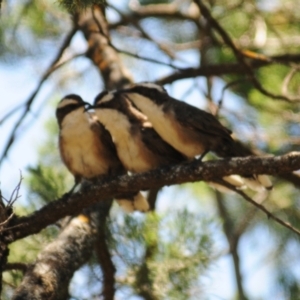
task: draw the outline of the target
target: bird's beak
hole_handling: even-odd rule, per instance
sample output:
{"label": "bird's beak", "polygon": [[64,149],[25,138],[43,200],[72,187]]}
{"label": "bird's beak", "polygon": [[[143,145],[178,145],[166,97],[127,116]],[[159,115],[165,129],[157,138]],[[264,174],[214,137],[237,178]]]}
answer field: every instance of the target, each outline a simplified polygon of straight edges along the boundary
{"label": "bird's beak", "polygon": [[85,107],[84,110],[85,112],[93,108],[93,106],[89,103],[85,103]]}
{"label": "bird's beak", "polygon": [[121,89],[114,91],[114,94],[117,95],[125,93],[129,90],[125,88],[123,89]]}

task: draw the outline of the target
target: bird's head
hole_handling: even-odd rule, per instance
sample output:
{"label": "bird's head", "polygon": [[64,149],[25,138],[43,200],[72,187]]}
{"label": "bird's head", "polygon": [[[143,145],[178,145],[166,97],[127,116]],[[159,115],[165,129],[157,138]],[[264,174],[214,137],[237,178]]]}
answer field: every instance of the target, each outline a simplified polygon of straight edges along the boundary
{"label": "bird's head", "polygon": [[161,86],[157,84],[149,82],[145,82],[141,83],[133,84],[123,89],[117,91],[116,93],[126,95],[129,99],[134,100],[135,100],[134,103],[137,104],[135,101],[138,101],[138,97],[141,96],[147,98],[152,101],[158,104],[161,104],[167,101],[169,97],[167,91]]}
{"label": "bird's head", "polygon": [[94,101],[94,105],[92,106],[96,111],[100,109],[103,110],[110,111],[114,110],[123,115],[127,118],[132,122],[136,122],[138,121],[147,119],[145,115],[144,115],[134,107],[133,103],[123,94],[118,91],[104,91],[99,94],[96,97]]}
{"label": "bird's head", "polygon": [[61,124],[65,116],[74,111],[80,108],[86,108],[84,107],[90,104],[86,102],[78,95],[74,94],[70,94],[66,96],[58,103],[56,110],[56,116],[59,124]]}
{"label": "bird's head", "polygon": [[130,101],[124,97],[124,95],[111,91],[104,91],[99,94],[95,97],[93,108],[96,109],[112,109],[120,111],[118,112],[126,113],[131,105],[132,105]]}

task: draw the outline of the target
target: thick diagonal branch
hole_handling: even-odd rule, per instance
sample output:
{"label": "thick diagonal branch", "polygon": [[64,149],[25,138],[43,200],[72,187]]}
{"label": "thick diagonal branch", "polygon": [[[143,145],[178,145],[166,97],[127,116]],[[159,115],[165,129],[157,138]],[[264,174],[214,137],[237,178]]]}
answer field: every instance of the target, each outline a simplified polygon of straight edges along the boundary
{"label": "thick diagonal branch", "polygon": [[17,289],[14,296],[13,300],[30,299],[34,299],[38,300],[49,299],[63,300],[68,298],[68,290],[69,282],[72,277],[74,272],[89,259],[93,248],[93,243],[95,239],[95,225],[90,219],[83,215],[73,219],[60,234],[56,240],[46,246],[44,250],[39,254],[37,260],[28,269],[21,284]]}
{"label": "thick diagonal branch", "polygon": [[159,188],[163,186],[203,180],[206,181],[212,181],[227,175],[235,174],[246,175],[250,173],[277,175],[290,173],[300,169],[300,152],[292,152],[281,156],[269,157],[256,157],[236,158],[203,162],[197,161],[155,170],[130,176],[123,176],[103,181],[97,185],[91,185],[82,192],[77,193],[68,198],[66,197],[56,200],[39,210],[28,216],[14,219],[10,224],[13,228],[9,229],[14,241],[37,232],[65,216],[77,214],[85,207],[87,207],[99,201],[117,196],[129,191],[144,190]]}
{"label": "thick diagonal branch", "polygon": [[89,8],[74,15],[75,22],[78,24],[79,28],[83,33],[88,43],[88,50],[87,55],[100,72],[101,76],[102,76],[107,89],[114,89],[124,87],[122,86],[131,82],[131,78],[124,68],[119,56],[112,46],[111,48],[108,33],[108,26],[103,11],[98,6],[94,6],[94,8]]}

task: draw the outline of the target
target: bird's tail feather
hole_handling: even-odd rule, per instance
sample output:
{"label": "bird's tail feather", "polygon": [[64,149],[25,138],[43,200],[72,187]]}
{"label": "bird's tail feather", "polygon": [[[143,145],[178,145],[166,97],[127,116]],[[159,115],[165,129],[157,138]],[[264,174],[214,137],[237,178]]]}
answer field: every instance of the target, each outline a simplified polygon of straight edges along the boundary
{"label": "bird's tail feather", "polygon": [[[229,176],[224,176],[222,179],[232,185],[236,188],[238,189],[242,189],[246,188],[245,184],[242,178],[238,175],[231,175]],[[228,193],[232,193],[233,192],[231,189],[220,183],[212,182],[208,182],[209,185],[214,188],[220,192]]]}
{"label": "bird's tail feather", "polygon": [[130,213],[135,211],[146,212],[149,210],[149,204],[147,200],[142,194],[143,193],[139,192],[134,195],[134,196],[126,198],[121,198],[115,199],[125,212]]}
{"label": "bird's tail feather", "polygon": [[253,177],[243,177],[243,179],[245,183],[250,189],[254,191],[271,190],[273,187],[273,185],[268,175],[253,175]]}
{"label": "bird's tail feather", "polygon": [[[241,143],[238,141],[231,139],[233,140],[226,140],[222,145],[222,146],[216,149],[215,152],[218,156],[226,158],[231,157],[242,157],[251,156],[255,155]],[[245,185],[249,188],[254,191],[271,190],[273,187],[272,183],[268,175],[262,175],[248,174],[250,175],[246,177],[242,177],[243,180]],[[235,185],[234,182],[233,185]]]}

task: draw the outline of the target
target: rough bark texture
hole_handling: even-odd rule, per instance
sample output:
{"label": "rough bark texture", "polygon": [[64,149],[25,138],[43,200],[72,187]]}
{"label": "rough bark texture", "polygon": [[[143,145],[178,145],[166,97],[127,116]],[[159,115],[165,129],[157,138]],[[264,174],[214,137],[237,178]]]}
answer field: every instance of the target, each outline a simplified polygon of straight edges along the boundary
{"label": "rough bark texture", "polygon": [[250,173],[261,174],[279,175],[290,173],[300,169],[300,152],[292,152],[281,156],[269,157],[256,157],[236,158],[203,162],[197,161],[164,168],[130,176],[123,176],[101,182],[97,185],[88,185],[85,190],[74,194],[70,197],[67,196],[52,202],[39,210],[28,216],[17,218],[10,224],[12,227],[10,231],[14,240],[36,233],[47,226],[54,223],[66,215],[71,215],[78,214],[83,208],[93,204],[98,201],[114,197],[128,191],[132,191],[137,189],[144,190],[159,188],[163,186],[203,180],[206,181],[211,181],[227,175],[236,174],[245,175]]}
{"label": "rough bark texture", "polygon": [[53,299],[60,300],[68,298],[68,290],[69,282],[76,270],[89,259],[93,248],[93,243],[95,239],[95,224],[86,215],[80,215],[72,220],[59,235],[56,240],[46,246],[44,250],[39,254],[37,259],[28,269],[21,284],[17,289],[13,298],[15,300],[27,299],[36,300]]}
{"label": "rough bark texture", "polygon": [[98,69],[107,89],[115,89],[120,88],[132,81],[130,76],[123,67],[119,55],[112,46],[109,39],[107,22],[105,18],[104,11],[97,6],[93,7],[74,15],[74,19],[80,29],[83,33],[88,43],[88,48],[87,55]]}

